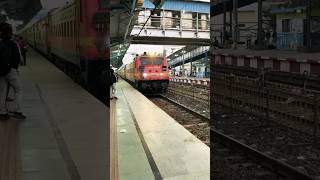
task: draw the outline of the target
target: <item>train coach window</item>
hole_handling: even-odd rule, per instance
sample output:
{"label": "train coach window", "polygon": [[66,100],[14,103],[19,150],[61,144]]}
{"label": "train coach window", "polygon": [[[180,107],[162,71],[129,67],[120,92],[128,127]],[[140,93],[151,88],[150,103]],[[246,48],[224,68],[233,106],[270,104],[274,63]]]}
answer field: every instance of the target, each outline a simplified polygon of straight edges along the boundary
{"label": "train coach window", "polygon": [[70,27],[69,22],[66,22],[66,37],[69,37],[70,33]]}
{"label": "train coach window", "polygon": [[58,33],[59,37],[61,37],[62,31],[62,25],[60,23],[58,26]]}
{"label": "train coach window", "polygon": [[71,34],[72,31],[72,28],[71,21],[69,21],[68,24],[69,24],[68,35],[70,38],[71,36],[72,32]]}
{"label": "train coach window", "polygon": [[60,37],[62,37],[63,32],[63,28],[62,24],[60,24],[59,31]]}
{"label": "train coach window", "polygon": [[61,24],[59,24],[58,27],[58,35],[60,38],[61,34]]}
{"label": "train coach window", "polygon": [[66,37],[66,23],[63,23],[63,37]]}
{"label": "train coach window", "polygon": [[65,36],[68,37],[69,35],[69,23],[67,21],[65,24]]}
{"label": "train coach window", "polygon": [[65,35],[65,25],[66,24],[62,23],[62,37],[66,36]]}
{"label": "train coach window", "polygon": [[70,26],[68,27],[70,28],[69,31],[69,36],[72,37],[73,35],[73,24],[71,20],[69,23]]}
{"label": "train coach window", "polygon": [[58,29],[58,35],[60,38],[61,34],[61,28],[60,24],[57,25]]}
{"label": "train coach window", "polygon": [[72,36],[71,35],[71,22],[69,20],[68,25],[68,37]]}
{"label": "train coach window", "polygon": [[68,30],[67,27],[68,29],[67,25],[68,25],[66,21],[64,24],[64,35],[66,38],[68,34]]}

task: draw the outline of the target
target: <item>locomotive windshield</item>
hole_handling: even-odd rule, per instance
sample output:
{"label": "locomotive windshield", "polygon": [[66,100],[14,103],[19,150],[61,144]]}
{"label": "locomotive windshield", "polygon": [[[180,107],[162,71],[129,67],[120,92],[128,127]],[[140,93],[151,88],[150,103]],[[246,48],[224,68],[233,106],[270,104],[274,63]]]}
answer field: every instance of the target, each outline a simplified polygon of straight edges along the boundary
{"label": "locomotive windshield", "polygon": [[163,58],[159,57],[141,57],[141,64],[144,65],[159,65],[163,63]]}

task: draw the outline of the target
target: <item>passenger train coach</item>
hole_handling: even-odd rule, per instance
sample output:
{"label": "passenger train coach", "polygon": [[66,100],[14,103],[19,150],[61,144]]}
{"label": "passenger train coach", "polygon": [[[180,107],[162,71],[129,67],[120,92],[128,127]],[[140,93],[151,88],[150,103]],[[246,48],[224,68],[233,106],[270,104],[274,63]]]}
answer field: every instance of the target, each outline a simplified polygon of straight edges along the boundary
{"label": "passenger train coach", "polygon": [[101,78],[102,70],[109,66],[109,50],[107,46],[109,35],[109,24],[110,8],[108,8],[108,0],[76,0],[60,8],[54,9],[42,16],[34,23],[29,25],[19,32],[33,48],[45,55],[67,74],[75,80],[83,85],[94,95],[102,101],[107,102],[107,94],[105,89],[102,89]]}
{"label": "passenger train coach", "polygon": [[145,53],[142,55],[136,55],[132,63],[123,66],[117,71],[118,75],[134,84],[137,89],[145,91],[162,92],[166,91],[169,83],[169,72],[167,58],[155,53]]}

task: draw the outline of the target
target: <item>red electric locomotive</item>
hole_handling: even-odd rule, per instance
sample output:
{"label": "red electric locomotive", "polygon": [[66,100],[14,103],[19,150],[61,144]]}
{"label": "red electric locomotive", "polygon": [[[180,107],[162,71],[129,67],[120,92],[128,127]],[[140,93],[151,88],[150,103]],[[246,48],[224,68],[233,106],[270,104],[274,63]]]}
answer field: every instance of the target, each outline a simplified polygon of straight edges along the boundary
{"label": "red electric locomotive", "polygon": [[109,17],[110,9],[107,8],[108,0],[74,0],[73,2],[63,7],[49,11],[47,14],[32,25],[23,30],[21,33],[29,43],[33,47],[50,58],[62,69],[70,76],[74,79],[83,84],[98,98],[104,100],[109,99],[106,97],[102,97],[104,93],[99,82],[99,76],[101,76],[101,71],[108,66],[109,50],[107,46],[109,35]]}
{"label": "red electric locomotive", "polygon": [[153,53],[144,53],[142,56],[137,55],[132,63],[126,65],[119,69],[119,74],[124,78],[130,81],[135,85],[137,89],[141,90],[145,90],[155,92],[166,91],[169,81],[169,74],[167,58]]}

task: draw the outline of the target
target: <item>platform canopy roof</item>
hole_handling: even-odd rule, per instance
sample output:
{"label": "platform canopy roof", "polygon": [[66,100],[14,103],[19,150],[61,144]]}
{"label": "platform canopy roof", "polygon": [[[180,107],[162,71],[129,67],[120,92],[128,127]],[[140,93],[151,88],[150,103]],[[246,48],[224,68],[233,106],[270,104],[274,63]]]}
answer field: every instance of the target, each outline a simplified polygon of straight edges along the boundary
{"label": "platform canopy roof", "polygon": [[0,0],[0,22],[2,22],[6,21],[10,23],[19,30],[23,28],[30,23],[35,21],[40,18],[45,14],[51,9],[59,7],[64,5],[73,1],[74,0]]}
{"label": "platform canopy roof", "polygon": [[111,55],[111,63],[116,67],[120,67],[122,64],[122,58],[126,51],[129,46],[128,41],[129,43],[130,34],[131,32],[137,17],[139,13],[138,9],[142,7],[144,0],[110,0],[111,9],[110,24],[110,33],[111,49],[110,47]]}
{"label": "platform canopy roof", "polygon": [[40,0],[0,0],[0,21],[2,22],[6,21],[13,22],[17,22],[17,25],[21,27],[20,28],[24,26],[27,22],[29,22],[32,17],[36,14],[37,14],[40,9],[42,9],[42,5]]}

